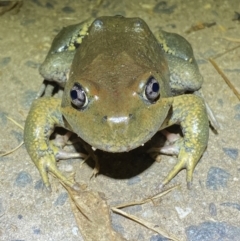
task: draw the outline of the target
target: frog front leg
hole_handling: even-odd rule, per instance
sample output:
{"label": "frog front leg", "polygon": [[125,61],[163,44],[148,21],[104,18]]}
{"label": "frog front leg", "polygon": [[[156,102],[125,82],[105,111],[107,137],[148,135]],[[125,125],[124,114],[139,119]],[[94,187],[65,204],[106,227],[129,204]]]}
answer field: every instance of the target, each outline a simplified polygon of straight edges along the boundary
{"label": "frog front leg", "polygon": [[48,172],[52,173],[64,183],[70,187],[77,188],[76,183],[69,180],[58,170],[56,163],[56,156],[58,152],[58,148],[53,145],[52,144],[49,139],[56,126],[66,127],[65,126],[64,120],[60,110],[61,100],[56,98],[43,97],[34,101],[31,107],[30,111],[26,120],[24,131],[24,142],[27,150],[31,158],[37,167],[42,177],[44,183],[47,189],[50,189],[50,185],[48,177]]}
{"label": "frog front leg", "polygon": [[208,142],[209,132],[209,125],[208,118],[204,102],[200,97],[190,94],[188,95],[184,95],[173,97],[173,103],[172,108],[169,114],[170,115],[163,124],[162,129],[168,126],[175,124],[180,124],[183,134],[183,140],[180,144],[177,164],[174,167],[169,173],[161,185],[162,186],[166,185],[179,171],[185,168],[187,172],[187,184],[189,189],[192,182],[193,172],[195,167],[202,155],[206,148]]}

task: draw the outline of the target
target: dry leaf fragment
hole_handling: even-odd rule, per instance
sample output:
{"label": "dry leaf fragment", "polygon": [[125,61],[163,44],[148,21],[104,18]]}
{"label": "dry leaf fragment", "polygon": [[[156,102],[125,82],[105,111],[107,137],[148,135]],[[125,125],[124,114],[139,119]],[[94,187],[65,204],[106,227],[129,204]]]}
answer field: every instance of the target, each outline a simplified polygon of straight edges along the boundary
{"label": "dry leaf fragment", "polygon": [[122,241],[126,240],[121,235],[114,231],[111,225],[110,211],[110,207],[108,206],[106,201],[102,198],[99,192],[89,190],[81,191],[82,190],[77,191],[65,186],[71,198],[71,206],[76,220],[81,233],[85,241]]}
{"label": "dry leaf fragment", "polygon": [[188,34],[192,32],[198,31],[203,29],[212,27],[212,26],[216,25],[216,22],[207,23],[203,23],[201,22],[189,28],[186,32]]}

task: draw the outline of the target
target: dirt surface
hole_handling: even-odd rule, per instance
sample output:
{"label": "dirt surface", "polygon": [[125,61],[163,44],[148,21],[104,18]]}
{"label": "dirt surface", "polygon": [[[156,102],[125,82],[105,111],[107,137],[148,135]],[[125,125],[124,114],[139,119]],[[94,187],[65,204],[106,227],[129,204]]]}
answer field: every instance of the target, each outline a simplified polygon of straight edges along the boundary
{"label": "dirt surface", "polygon": [[[57,32],[64,26],[80,22],[92,16],[113,15],[119,14],[129,17],[143,17],[154,33],[158,28],[183,35],[192,45],[201,72],[205,80],[203,90],[209,105],[213,108],[221,127],[217,135],[211,131],[207,149],[195,170],[192,190],[186,188],[185,171],[180,172],[172,181],[169,186],[180,183],[181,187],[160,200],[153,203],[127,208],[123,210],[166,228],[181,240],[207,241],[240,240],[240,159],[239,155],[240,137],[240,102],[222,78],[208,61],[208,57],[213,57],[239,45],[240,39],[240,20],[233,21],[235,11],[240,12],[240,0],[225,1],[221,0],[197,1],[158,1],[154,0],[132,1],[112,1],[108,0],[96,1],[55,1],[33,0],[25,2],[18,12],[11,11],[0,16],[0,120],[1,128],[0,149],[1,153],[16,147],[23,139],[23,131],[6,118],[10,116],[23,126],[31,104],[42,82],[42,78],[38,72],[38,67],[42,63]],[[0,240],[15,241],[40,240],[82,240],[69,204],[67,193],[55,178],[51,178],[52,192],[48,193],[43,187],[38,171],[30,159],[23,145],[19,150],[5,157],[0,157]],[[67,174],[77,169],[76,177],[79,182],[87,184],[91,189],[104,193],[109,205],[114,205],[124,202],[141,199],[152,194],[153,188],[157,186],[176,162],[176,157],[162,156],[160,162],[154,162],[144,153],[135,151],[126,156],[107,154],[102,160],[103,173],[96,178],[89,180],[93,167],[87,163],[82,165],[80,160],[60,161],[59,168]],[[112,214],[112,226],[128,240],[140,240],[160,241],[165,239],[151,231],[117,214]],[[228,52],[214,60],[240,93],[240,48]],[[187,32],[192,26],[208,22],[210,26],[200,30]],[[228,41],[226,37],[238,40],[238,42]]]}

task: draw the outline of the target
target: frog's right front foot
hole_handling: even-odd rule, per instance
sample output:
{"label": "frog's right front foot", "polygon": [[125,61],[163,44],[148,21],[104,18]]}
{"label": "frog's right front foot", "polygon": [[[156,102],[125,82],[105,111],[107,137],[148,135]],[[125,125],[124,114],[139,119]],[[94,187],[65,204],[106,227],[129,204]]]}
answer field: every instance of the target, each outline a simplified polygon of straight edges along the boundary
{"label": "frog's right front foot", "polygon": [[[55,126],[59,126],[64,127],[64,122],[63,117],[60,110],[61,100],[56,98],[43,97],[34,101],[27,117],[24,129],[24,142],[27,150],[32,160],[37,167],[42,177],[44,183],[47,188],[50,189],[50,185],[48,176],[48,172],[50,172],[58,178],[62,182],[66,185],[71,187],[75,189],[77,188],[77,183],[71,181],[62,174],[58,169],[56,163],[57,159],[61,159],[61,149],[49,139],[55,128]],[[71,153],[66,157],[71,158]],[[60,158],[58,157],[60,152]]]}
{"label": "frog's right front foot", "polygon": [[56,162],[55,156],[54,155],[49,153],[50,154],[46,154],[39,158],[35,163],[43,180],[44,185],[45,185],[48,190],[51,190],[51,186],[49,181],[48,172],[50,172],[55,176],[62,182],[66,185],[75,189],[77,188],[78,184],[68,179],[61,173],[57,167]]}

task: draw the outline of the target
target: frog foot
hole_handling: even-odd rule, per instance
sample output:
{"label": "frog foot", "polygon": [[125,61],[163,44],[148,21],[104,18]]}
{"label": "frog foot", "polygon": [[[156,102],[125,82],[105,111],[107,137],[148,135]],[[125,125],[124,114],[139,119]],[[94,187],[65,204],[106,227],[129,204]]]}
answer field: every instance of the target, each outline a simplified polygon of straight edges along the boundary
{"label": "frog foot", "polygon": [[100,170],[100,166],[98,158],[97,154],[96,156],[94,152],[90,152],[90,155],[88,156],[91,156],[95,163],[95,164],[94,168],[90,177],[90,179],[93,177],[95,177],[99,174]]}
{"label": "frog foot", "polygon": [[40,87],[39,91],[37,92],[36,99],[40,98],[41,97],[45,97],[43,96],[47,97],[56,96],[56,95],[60,97],[62,97],[62,94],[63,92],[59,85],[56,82],[52,81],[44,80],[41,86]]}
{"label": "frog foot", "polygon": [[184,146],[184,138],[180,137],[180,135],[176,136],[174,135],[176,134],[169,133],[167,131],[163,134],[167,134],[167,139],[166,143],[163,147],[155,148],[154,147],[155,152],[158,151],[163,154],[168,155],[173,155],[178,156],[178,162],[168,174],[164,181],[160,184],[159,188],[161,189],[173,179],[182,169],[186,169],[187,175],[186,180],[187,178],[187,185],[188,189],[191,189],[193,176],[193,172],[197,163],[201,156],[200,152],[199,152],[195,150],[191,147]]}
{"label": "frog foot", "polygon": [[178,157],[178,161],[177,163],[168,174],[167,177],[166,176],[164,180],[159,186],[160,190],[161,189],[173,179],[182,169],[186,169],[186,174],[187,188],[190,189],[191,189],[193,177],[193,173],[196,165],[198,161],[198,157],[197,159],[194,155],[189,154],[189,150],[185,149],[186,148],[181,148]]}
{"label": "frog foot", "polygon": [[44,151],[44,155],[42,155],[42,156],[36,164],[47,190],[51,191],[51,188],[48,176],[48,172],[52,173],[55,177],[56,177],[64,184],[76,190],[79,190],[79,184],[75,182],[71,181],[65,176],[61,173],[56,164],[58,160],[65,160],[73,158],[78,158],[85,159],[87,155],[83,153],[79,152],[68,152],[62,149],[67,143],[72,134],[71,132],[67,132],[67,133],[63,135],[57,134],[56,135],[54,139],[49,142],[49,148],[51,152]]}
{"label": "frog foot", "polygon": [[161,132],[166,138],[166,143],[172,144],[179,140],[181,137],[179,134],[173,133],[170,132],[164,129],[165,130],[161,130]]}
{"label": "frog foot", "polygon": [[161,133],[166,137],[166,141],[164,144],[164,146],[150,148],[147,152],[155,159],[161,152],[161,154],[170,155],[174,155],[178,156],[180,149],[180,148],[182,145],[182,137],[178,134],[172,133],[166,130],[162,130]]}
{"label": "frog foot", "polygon": [[37,163],[35,163],[39,171],[42,178],[44,184],[48,191],[51,191],[51,186],[49,180],[48,173],[50,172],[62,182],[66,185],[74,189],[77,189],[77,191],[79,186],[77,183],[70,180],[62,174],[60,170],[57,168],[55,156],[52,154],[48,154],[50,155],[45,155],[39,159]]}

